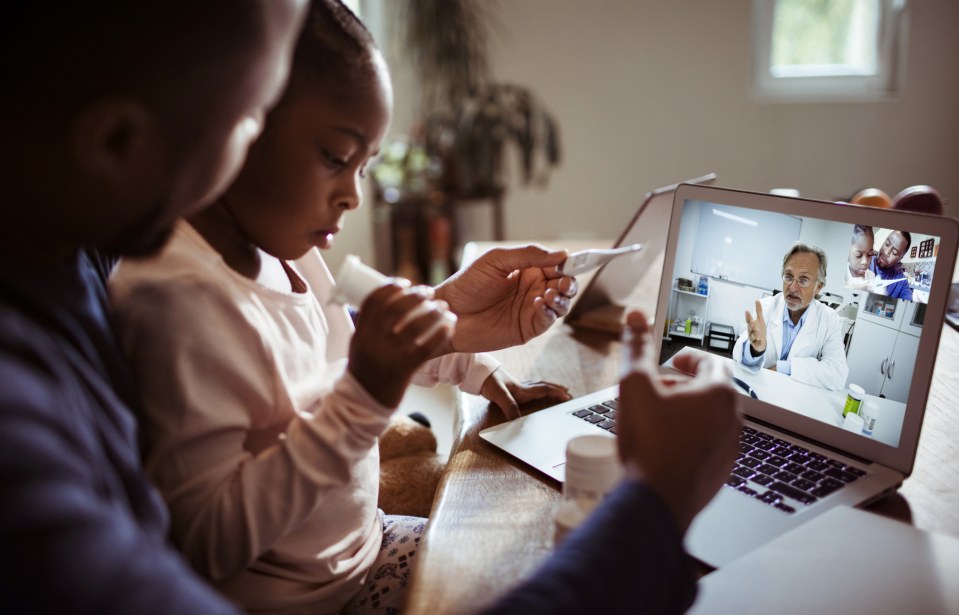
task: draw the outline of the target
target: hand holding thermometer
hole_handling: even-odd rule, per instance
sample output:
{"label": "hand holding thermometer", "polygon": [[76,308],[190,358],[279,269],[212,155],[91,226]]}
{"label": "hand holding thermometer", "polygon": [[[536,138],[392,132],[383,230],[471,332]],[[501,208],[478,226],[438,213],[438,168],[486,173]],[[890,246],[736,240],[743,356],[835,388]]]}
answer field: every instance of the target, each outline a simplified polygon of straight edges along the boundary
{"label": "hand holding thermometer", "polygon": [[887,286],[903,281],[907,280],[906,276],[887,280],[885,279],[875,278],[868,283],[874,289],[881,289]]}
{"label": "hand holding thermometer", "polygon": [[578,275],[599,267],[618,256],[639,251],[643,248],[643,244],[634,244],[614,249],[592,249],[580,251],[569,255],[564,263],[557,267],[557,272],[564,275],[573,276]]}

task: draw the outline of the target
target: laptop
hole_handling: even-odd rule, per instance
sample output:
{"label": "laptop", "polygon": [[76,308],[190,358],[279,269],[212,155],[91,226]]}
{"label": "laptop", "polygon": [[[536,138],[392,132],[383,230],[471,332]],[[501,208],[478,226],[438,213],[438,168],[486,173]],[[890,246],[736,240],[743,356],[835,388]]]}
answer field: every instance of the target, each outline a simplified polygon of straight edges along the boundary
{"label": "laptop", "polygon": [[[575,300],[563,321],[576,328],[604,332],[619,336],[625,312],[630,309],[642,309],[651,314],[655,312],[656,295],[647,291],[658,288],[674,194],[678,183],[656,189],[646,194],[635,214],[612,247],[616,248],[639,243],[644,246],[640,252],[612,260],[596,272]],[[701,185],[711,185],[717,176],[711,173],[682,183]]]}
{"label": "laptop", "polygon": [[[740,458],[727,484],[692,523],[686,537],[688,552],[710,566],[722,566],[836,506],[863,506],[896,490],[912,471],[957,251],[958,222],[943,217],[695,185],[680,185],[674,195],[655,316],[665,335],[657,340],[664,371],[677,352],[712,352],[704,338],[712,323],[726,324],[743,335],[745,309],[754,310],[754,301],[782,289],[781,270],[783,255],[796,239],[822,248],[828,256],[827,282],[822,291],[842,296],[844,305],[854,305],[855,320],[842,351],[849,375],[824,387],[761,368],[756,374],[736,363],[729,352],[713,354],[729,365],[731,380],[742,394],[745,419]],[[570,438],[585,433],[615,434],[618,388],[613,386],[486,430],[480,437],[555,479],[562,482],[565,445]],[[909,282],[911,299],[889,297],[885,287],[868,287],[847,275],[855,224],[872,227],[876,251],[893,232],[909,232],[912,244],[899,264],[899,274]],[[843,416],[849,383],[865,389],[861,411],[874,421],[848,425]],[[679,279],[697,281],[692,291],[680,286]],[[692,312],[701,324],[686,328]]]}

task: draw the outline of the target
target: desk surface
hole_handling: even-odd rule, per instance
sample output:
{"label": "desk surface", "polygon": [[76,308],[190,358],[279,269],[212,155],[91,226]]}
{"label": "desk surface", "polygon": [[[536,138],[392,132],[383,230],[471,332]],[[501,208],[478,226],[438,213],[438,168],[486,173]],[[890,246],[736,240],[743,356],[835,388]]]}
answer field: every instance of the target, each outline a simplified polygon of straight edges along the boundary
{"label": "desk surface", "polygon": [[[406,612],[451,614],[475,612],[529,576],[552,550],[553,519],[560,499],[560,484],[521,464],[479,438],[478,431],[503,421],[498,410],[490,410],[482,398],[463,394],[453,450],[434,502],[424,550],[420,551]],[[959,332],[944,325],[914,472],[897,495],[875,504],[871,510],[902,519],[911,519],[917,527],[959,536],[959,418],[954,411],[959,392]],[[518,379],[548,379],[568,385],[573,395],[581,395],[617,382],[618,342],[605,334],[576,332],[567,325],[559,325],[524,346],[497,352],[497,356]]]}

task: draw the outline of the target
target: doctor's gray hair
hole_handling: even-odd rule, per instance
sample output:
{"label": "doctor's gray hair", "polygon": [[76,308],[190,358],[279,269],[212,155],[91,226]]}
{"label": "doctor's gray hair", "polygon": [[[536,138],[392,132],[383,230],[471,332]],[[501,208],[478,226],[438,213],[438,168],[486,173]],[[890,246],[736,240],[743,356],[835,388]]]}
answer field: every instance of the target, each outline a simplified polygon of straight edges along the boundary
{"label": "doctor's gray hair", "polygon": [[818,258],[819,264],[819,268],[817,277],[817,281],[824,285],[826,282],[827,258],[826,253],[821,248],[797,241],[791,247],[784,256],[782,264],[782,273],[784,273],[786,265],[790,258],[797,253],[808,253],[813,254]]}

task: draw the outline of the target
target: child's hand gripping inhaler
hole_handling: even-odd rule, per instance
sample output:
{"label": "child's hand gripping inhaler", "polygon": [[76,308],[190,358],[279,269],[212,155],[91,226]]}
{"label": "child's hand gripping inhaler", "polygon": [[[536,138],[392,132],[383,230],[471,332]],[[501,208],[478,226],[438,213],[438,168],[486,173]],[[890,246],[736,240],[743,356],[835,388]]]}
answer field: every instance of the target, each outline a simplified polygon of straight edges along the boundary
{"label": "child's hand gripping inhaler", "polygon": [[[392,282],[396,279],[389,277],[362,263],[356,255],[347,255],[335,279],[336,285],[329,301],[343,305],[350,305],[358,309],[366,299],[374,290]],[[447,327],[452,333],[457,319],[456,315],[448,310],[443,310],[441,319],[437,320],[435,324],[417,338],[416,343],[421,344],[430,338],[442,327]],[[410,313],[402,322],[406,322],[438,307],[435,301],[430,300],[424,302]]]}

